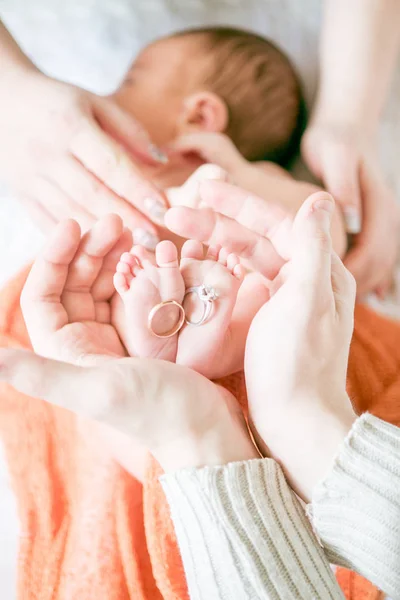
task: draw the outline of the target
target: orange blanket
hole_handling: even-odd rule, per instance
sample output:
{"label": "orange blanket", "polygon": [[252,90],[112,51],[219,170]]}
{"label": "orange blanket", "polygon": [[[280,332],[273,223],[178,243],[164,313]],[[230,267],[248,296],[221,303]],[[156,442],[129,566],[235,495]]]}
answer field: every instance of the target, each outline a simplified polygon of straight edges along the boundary
{"label": "orange blanket", "polygon": [[[154,461],[149,461],[146,483],[143,487],[110,459],[94,440],[80,435],[80,422],[70,413],[17,393],[3,385],[0,389],[0,432],[4,441],[15,492],[17,497],[21,527],[18,583],[19,597],[28,600],[183,600],[188,598],[184,574],[167,505],[158,481],[159,467]],[[356,324],[349,369],[349,391],[359,411],[367,410],[400,426],[400,325],[378,316],[365,307],[359,306],[356,312]],[[26,273],[16,278],[0,295],[0,345],[30,347],[19,306],[19,298]],[[377,600],[381,595],[373,586],[360,577],[343,569],[338,569],[337,579],[349,600]],[[224,382],[237,396],[243,398],[243,376],[237,375]]]}

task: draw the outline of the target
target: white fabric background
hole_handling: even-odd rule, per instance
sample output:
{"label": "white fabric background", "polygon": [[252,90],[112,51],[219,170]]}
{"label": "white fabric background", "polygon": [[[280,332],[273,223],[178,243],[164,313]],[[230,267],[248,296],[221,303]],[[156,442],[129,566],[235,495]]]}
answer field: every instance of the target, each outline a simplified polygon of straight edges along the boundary
{"label": "white fabric background", "polygon": [[[101,93],[107,93],[117,85],[136,52],[146,43],[157,36],[190,26],[213,24],[227,24],[250,28],[273,39],[287,51],[298,68],[304,82],[307,100],[312,101],[317,81],[318,42],[322,1],[316,0],[200,0],[0,0],[0,17],[11,30],[22,47],[46,73]],[[28,221],[12,197],[3,190],[0,194],[0,286],[34,255],[42,241],[41,236]],[[4,461],[0,459],[0,569],[1,597],[10,600],[15,596],[15,572],[17,545],[17,520],[14,501],[8,485],[8,477]],[[391,96],[382,126],[382,155],[389,178],[400,196],[399,150],[400,128],[400,69],[398,69]]]}

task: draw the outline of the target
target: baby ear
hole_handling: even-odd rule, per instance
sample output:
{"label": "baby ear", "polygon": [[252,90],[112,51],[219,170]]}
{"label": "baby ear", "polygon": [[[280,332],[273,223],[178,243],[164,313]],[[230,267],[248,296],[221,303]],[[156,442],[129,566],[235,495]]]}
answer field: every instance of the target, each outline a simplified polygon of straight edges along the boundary
{"label": "baby ear", "polygon": [[211,92],[204,91],[195,93],[185,98],[181,116],[179,120],[179,134],[202,131],[207,132],[224,132],[228,125],[229,118],[227,105],[219,96]]}

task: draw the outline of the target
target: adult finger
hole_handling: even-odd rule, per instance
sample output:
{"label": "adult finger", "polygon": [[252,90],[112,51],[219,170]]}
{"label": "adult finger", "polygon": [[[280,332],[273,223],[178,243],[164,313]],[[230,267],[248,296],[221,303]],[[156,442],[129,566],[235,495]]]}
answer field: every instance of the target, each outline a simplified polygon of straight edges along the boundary
{"label": "adult finger", "polygon": [[144,159],[151,164],[163,164],[168,162],[168,156],[159,148],[153,143],[147,130],[130,114],[119,106],[116,102],[109,98],[95,98],[92,107],[94,116],[104,131],[108,132],[111,136],[119,142],[136,157]]}
{"label": "adult finger", "polygon": [[378,284],[374,290],[375,293],[378,298],[379,299],[383,301],[391,290],[393,286],[394,282],[394,278],[392,274],[390,276],[386,277]]}
{"label": "adult finger", "polygon": [[326,297],[326,293],[332,293],[331,272],[331,264],[332,242],[330,230],[332,217],[334,209],[334,202],[332,196],[324,192],[318,192],[313,194],[303,203],[296,216],[293,227],[294,240],[293,245],[293,254],[291,262],[290,279],[296,284],[301,282],[303,295],[308,294],[310,298],[321,297]]}
{"label": "adult finger", "polygon": [[362,224],[362,209],[360,183],[360,174],[358,157],[339,148],[329,146],[325,150],[323,158],[323,166],[322,179],[326,188],[334,197],[336,202],[341,206],[343,213],[347,232],[351,234],[356,234],[360,233]]}
{"label": "adult finger", "polygon": [[17,350],[0,349],[0,380],[7,382],[17,390],[23,393],[49,402],[90,418],[100,418],[107,415],[110,405],[115,399],[115,391],[110,384],[116,383],[114,378],[107,377],[108,373],[104,367],[82,367],[42,357],[32,352]]}
{"label": "adult finger", "polygon": [[221,245],[229,251],[237,254],[241,257],[248,260],[252,268],[269,278],[274,278],[284,262],[268,239],[246,228],[235,220],[210,209],[202,209],[198,210],[185,207],[174,207],[167,212],[165,220],[167,228],[173,232],[185,238],[195,239],[209,245]]}
{"label": "adult finger", "polygon": [[125,228],[113,247],[108,252],[103,258],[100,270],[94,283],[91,289],[91,293],[96,306],[96,313],[97,315],[98,303],[103,302],[108,302],[115,293],[115,288],[113,282],[113,277],[115,273],[117,264],[122,254],[128,251],[132,248],[132,232],[127,228]]}
{"label": "adult finger", "polygon": [[240,188],[225,182],[217,181],[203,181],[200,186],[200,194],[203,203],[218,212],[235,220],[248,229],[263,236],[270,237],[281,223],[288,217],[287,212],[282,209],[279,205],[272,202],[268,202]]}
{"label": "adult finger", "polygon": [[78,222],[83,231],[88,230],[94,221],[94,215],[89,213],[83,206],[75,202],[72,198],[65,190],[60,187],[60,182],[56,180],[51,180],[43,176],[39,176],[29,185],[30,193],[45,207],[47,211],[57,223],[64,220],[72,218]]}
{"label": "adult finger", "polygon": [[346,317],[350,320],[353,321],[356,292],[356,285],[355,280],[351,273],[347,270],[339,256],[333,252],[331,256],[331,271],[332,285],[337,311],[340,315]]}
{"label": "adult finger", "polygon": [[97,218],[104,216],[113,212],[119,215],[127,226],[132,229],[136,228],[146,232],[149,239],[153,238],[153,247],[158,243],[157,229],[145,215],[131,205],[128,201],[112,192],[104,183],[91,173],[77,160],[72,156],[56,161],[51,165],[52,176],[67,196],[74,199],[77,204],[88,211]]}
{"label": "adult finger", "polygon": [[[168,394],[173,393],[178,415],[186,410],[188,394],[201,382],[213,389],[201,375],[172,363],[147,359],[128,358],[116,360],[106,360],[106,357],[92,357],[85,367],[41,357],[33,353],[20,350],[0,349],[0,380],[7,382],[20,392],[43,400],[86,417],[101,421],[130,436],[148,442],[149,448],[159,443],[158,437],[154,435],[154,407],[163,404],[162,392],[166,390]],[[97,359],[98,363],[93,365],[93,359]]]}
{"label": "adult finger", "polygon": [[21,305],[25,321],[31,338],[34,345],[39,344],[45,335],[58,330],[68,322],[68,316],[61,302],[61,297],[67,277],[69,266],[78,248],[81,237],[81,230],[76,221],[69,220],[61,223],[57,226],[51,238],[45,245],[44,249],[34,263],[28,277],[21,295]]}
{"label": "adult finger", "polygon": [[37,199],[29,194],[21,194],[18,196],[18,200],[27,211],[32,220],[35,224],[43,233],[47,234],[54,229],[57,221],[43,206]]}
{"label": "adult finger", "polygon": [[[229,346],[220,358],[218,364],[218,368],[221,376],[231,373],[235,373],[244,369],[244,357],[246,342],[251,323],[260,309],[270,299],[270,294],[265,279],[258,273],[250,273],[245,278],[238,292],[238,298],[234,309],[230,326],[230,342]],[[215,377],[219,376],[218,372]]]}
{"label": "adult finger", "polygon": [[109,215],[99,220],[83,237],[73,259],[70,264],[67,277],[62,295],[62,301],[70,322],[95,320],[95,306],[91,289],[100,272],[104,258],[115,245],[123,233],[123,226],[121,218],[116,215]]}
{"label": "adult finger", "polygon": [[349,251],[344,260],[345,265],[355,278],[357,283],[357,297],[361,299],[373,291],[375,287],[379,285],[381,281],[384,281],[387,275],[387,271],[382,263],[381,257],[374,257],[363,244],[357,244]]}
{"label": "adult finger", "polygon": [[166,208],[166,202],[162,193],[149,181],[145,179],[122,146],[103,131],[94,121],[86,121],[80,130],[72,139],[70,145],[70,150],[73,156],[80,161],[85,168],[93,174],[118,196],[126,200],[133,206],[152,220],[162,224]]}

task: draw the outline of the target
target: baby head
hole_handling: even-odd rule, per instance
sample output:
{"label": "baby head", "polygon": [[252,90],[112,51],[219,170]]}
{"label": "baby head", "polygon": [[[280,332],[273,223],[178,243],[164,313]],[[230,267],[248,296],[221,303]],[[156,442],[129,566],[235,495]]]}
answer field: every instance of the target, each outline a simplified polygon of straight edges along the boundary
{"label": "baby head", "polygon": [[229,136],[243,156],[249,160],[268,159],[278,161],[287,153],[298,126],[301,110],[301,94],[299,82],[291,64],[285,55],[269,41],[255,34],[237,29],[221,27],[212,27],[186,31],[160,39],[149,45],[140,53],[130,69],[124,82],[114,96],[118,103],[130,112],[146,127],[154,142],[160,146],[165,146],[179,136],[200,131],[225,133]]}

